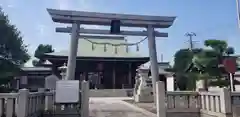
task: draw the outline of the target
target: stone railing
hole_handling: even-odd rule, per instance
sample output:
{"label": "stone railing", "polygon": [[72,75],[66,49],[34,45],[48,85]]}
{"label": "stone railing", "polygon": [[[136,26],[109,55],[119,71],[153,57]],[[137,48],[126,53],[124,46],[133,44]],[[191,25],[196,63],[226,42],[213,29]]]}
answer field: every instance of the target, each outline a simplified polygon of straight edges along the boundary
{"label": "stone railing", "polygon": [[231,100],[231,94],[229,90],[225,88],[223,88],[219,90],[221,91],[211,92],[199,92],[199,94],[201,98],[201,106],[200,111],[201,109],[201,115],[204,116],[214,116],[221,117],[225,116],[232,115],[231,105],[232,107]]}
{"label": "stone railing", "polygon": [[13,117],[17,115],[16,109],[18,108],[16,104],[18,96],[18,93],[0,93],[0,116]]}
{"label": "stone railing", "polygon": [[240,92],[233,92],[231,93],[232,103],[234,105],[239,105],[240,107]]}
{"label": "stone railing", "polygon": [[239,117],[240,115],[240,92],[233,92],[231,93],[232,107],[233,117]]}
{"label": "stone railing", "polygon": [[179,91],[174,92],[172,91],[168,91],[167,94],[167,111],[170,112],[199,112],[199,96],[197,92]]}
{"label": "stone railing", "polygon": [[[223,88],[222,87],[219,91],[211,92],[181,91],[167,91],[166,94],[164,88],[164,83],[158,81],[157,86],[157,105],[159,109],[157,109],[158,113],[158,116],[165,117],[239,117],[240,115],[240,92],[230,92],[229,89]],[[165,94],[167,98],[162,98]]]}
{"label": "stone railing", "polygon": [[[51,113],[51,114],[55,111],[57,107],[55,103],[55,92],[53,91],[43,91],[45,90],[40,88],[38,92],[31,92],[30,93],[28,89],[20,89],[18,93],[0,93],[0,116],[3,117],[38,117],[44,114],[48,114]],[[76,113],[86,116],[88,116],[89,100],[89,93],[88,82],[84,81],[86,82],[82,82],[81,99],[81,103],[80,101],[81,106],[80,113]]]}
{"label": "stone railing", "polygon": [[1,116],[12,117],[28,117],[30,116],[35,117],[39,115],[43,111],[44,103],[44,94],[43,90],[39,90],[39,92],[31,92],[31,93],[26,89],[22,89],[17,93],[0,93],[0,114]]}
{"label": "stone railing", "polygon": [[55,105],[54,101],[55,103],[55,92],[53,91],[47,91],[49,92],[45,92],[45,103],[44,110],[47,112],[52,112],[55,108],[54,104]]}

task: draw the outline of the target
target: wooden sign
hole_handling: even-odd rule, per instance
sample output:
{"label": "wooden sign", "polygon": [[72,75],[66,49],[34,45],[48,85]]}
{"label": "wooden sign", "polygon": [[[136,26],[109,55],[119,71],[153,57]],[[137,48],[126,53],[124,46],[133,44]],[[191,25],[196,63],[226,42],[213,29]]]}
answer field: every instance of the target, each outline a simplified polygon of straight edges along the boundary
{"label": "wooden sign", "polygon": [[223,62],[225,70],[230,73],[235,73],[237,71],[237,67],[236,58],[232,57],[229,57],[225,58]]}

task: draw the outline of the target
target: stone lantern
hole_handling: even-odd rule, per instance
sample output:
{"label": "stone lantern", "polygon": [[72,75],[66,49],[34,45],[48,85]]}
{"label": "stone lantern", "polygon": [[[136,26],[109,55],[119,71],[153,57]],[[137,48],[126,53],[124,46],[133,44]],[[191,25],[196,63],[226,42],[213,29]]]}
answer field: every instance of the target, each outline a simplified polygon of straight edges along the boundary
{"label": "stone lantern", "polygon": [[[148,75],[150,69],[149,68],[144,66],[140,66],[136,71],[137,71],[137,75],[138,77],[136,79],[136,83],[134,95],[135,102],[153,102],[154,98],[153,97],[151,80]],[[150,86],[149,84],[150,82]]]}
{"label": "stone lantern", "polygon": [[140,75],[141,77],[148,78],[149,69],[144,67],[141,67],[136,70],[139,76]]}
{"label": "stone lantern", "polygon": [[67,66],[65,62],[64,65],[60,67],[59,67],[61,78],[62,76],[62,80],[66,80],[66,76]]}

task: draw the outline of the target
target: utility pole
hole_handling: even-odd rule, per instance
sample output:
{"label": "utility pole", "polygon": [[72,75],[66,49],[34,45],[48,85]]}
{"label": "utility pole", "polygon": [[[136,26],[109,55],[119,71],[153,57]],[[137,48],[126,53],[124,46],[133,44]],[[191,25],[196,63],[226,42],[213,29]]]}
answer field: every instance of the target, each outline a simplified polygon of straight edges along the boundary
{"label": "utility pole", "polygon": [[188,32],[184,35],[188,37],[189,37],[189,45],[190,45],[189,49],[192,50],[193,48],[193,42],[192,37],[197,35],[193,32],[188,33],[190,32]]}
{"label": "utility pole", "polygon": [[163,62],[163,54],[161,54],[161,62]]}
{"label": "utility pole", "polygon": [[240,27],[240,13],[239,4],[239,0],[236,0],[236,6],[237,14],[237,18],[238,22],[237,20],[238,24],[239,29]]}

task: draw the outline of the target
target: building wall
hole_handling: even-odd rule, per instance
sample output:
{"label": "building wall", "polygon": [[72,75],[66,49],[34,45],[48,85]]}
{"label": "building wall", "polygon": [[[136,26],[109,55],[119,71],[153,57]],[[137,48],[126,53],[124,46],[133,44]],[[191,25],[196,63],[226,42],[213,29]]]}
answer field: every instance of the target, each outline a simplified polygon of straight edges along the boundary
{"label": "building wall", "polygon": [[[76,75],[75,79],[83,80],[83,79],[87,80],[91,80],[91,77],[90,73],[98,74],[102,74],[98,76],[100,80],[99,83],[99,87],[107,89],[120,89],[124,87],[124,86],[128,87],[129,88],[133,88],[135,82],[136,68],[142,63],[140,62],[119,61],[107,61],[103,62],[95,61],[87,61],[83,62],[79,61],[77,63],[76,74],[74,75]],[[102,64],[102,69],[98,69],[99,64]],[[115,74],[115,79],[114,76],[114,72]],[[130,86],[125,86],[127,85],[129,85]],[[131,65],[131,67],[128,66]],[[130,73],[131,75],[128,74]]]}

